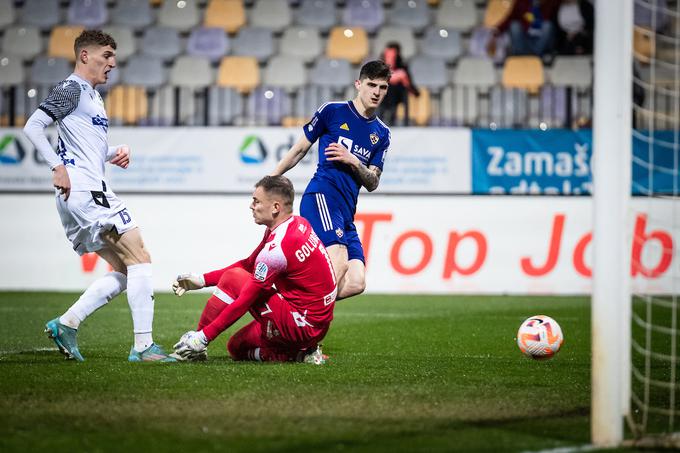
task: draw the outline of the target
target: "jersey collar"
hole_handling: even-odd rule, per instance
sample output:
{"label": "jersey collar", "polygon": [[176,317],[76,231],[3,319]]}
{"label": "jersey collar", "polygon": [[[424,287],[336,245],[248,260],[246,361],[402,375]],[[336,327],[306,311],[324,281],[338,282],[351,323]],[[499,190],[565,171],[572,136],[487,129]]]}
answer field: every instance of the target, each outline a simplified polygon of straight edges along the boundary
{"label": "jersey collar", "polygon": [[351,111],[360,119],[366,122],[370,122],[374,121],[377,117],[376,115],[370,116],[372,117],[367,118],[360,114],[354,105],[353,100],[346,101],[347,102]]}

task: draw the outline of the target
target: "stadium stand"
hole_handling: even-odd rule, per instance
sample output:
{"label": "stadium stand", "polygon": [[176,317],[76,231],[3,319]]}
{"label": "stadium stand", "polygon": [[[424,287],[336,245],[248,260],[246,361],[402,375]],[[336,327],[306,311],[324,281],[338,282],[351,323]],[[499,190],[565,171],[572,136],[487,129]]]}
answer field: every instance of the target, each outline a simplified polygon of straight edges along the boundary
{"label": "stadium stand", "polygon": [[[270,124],[278,118],[284,124],[301,124],[320,103],[354,96],[353,81],[362,63],[380,56],[387,42],[398,41],[416,84],[426,90],[425,96],[412,97],[408,115],[414,125],[494,127],[543,124],[550,127],[586,124],[591,116],[591,56],[554,58],[554,62],[509,55],[506,35],[495,36],[490,28],[505,18],[513,2],[506,0],[211,0],[0,0],[1,58],[6,58],[14,75],[0,78],[0,116],[9,124],[24,122],[24,114],[56,83],[70,73],[74,59],[73,40],[83,27],[101,27],[118,41],[117,68],[110,73],[108,85],[98,87],[103,96],[114,96],[120,124],[191,125]],[[635,50],[643,78],[650,58],[658,51],[651,26],[663,27],[647,12],[636,13]],[[148,103],[145,109],[117,105],[128,100]],[[265,108],[281,109],[277,114],[264,115]]]}

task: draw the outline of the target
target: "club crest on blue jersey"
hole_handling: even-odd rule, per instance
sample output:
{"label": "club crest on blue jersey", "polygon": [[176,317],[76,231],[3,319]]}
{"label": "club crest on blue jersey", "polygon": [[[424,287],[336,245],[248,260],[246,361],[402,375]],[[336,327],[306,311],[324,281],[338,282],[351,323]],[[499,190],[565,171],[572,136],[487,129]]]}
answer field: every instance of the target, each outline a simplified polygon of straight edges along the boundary
{"label": "club crest on blue jersey", "polygon": [[378,135],[374,133],[371,133],[369,137],[372,144],[375,145],[378,143],[379,139]]}
{"label": "club crest on blue jersey", "polygon": [[341,228],[337,228],[335,231],[336,234],[338,238],[342,238],[344,234],[343,230]]}

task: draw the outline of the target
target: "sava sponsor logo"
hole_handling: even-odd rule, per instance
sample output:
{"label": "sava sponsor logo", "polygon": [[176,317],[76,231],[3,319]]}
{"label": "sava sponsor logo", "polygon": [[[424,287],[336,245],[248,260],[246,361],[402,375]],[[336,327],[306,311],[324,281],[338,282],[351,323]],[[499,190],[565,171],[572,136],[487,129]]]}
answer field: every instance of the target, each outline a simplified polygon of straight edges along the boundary
{"label": "sava sponsor logo", "polygon": [[339,135],[338,139],[338,143],[346,148],[353,154],[363,161],[367,161],[370,156],[370,150],[362,147],[353,143],[353,140]]}
{"label": "sava sponsor logo", "polygon": [[296,257],[300,262],[304,262],[318,246],[319,244],[319,239],[317,235],[312,232],[306,242],[299,248],[295,252]]}

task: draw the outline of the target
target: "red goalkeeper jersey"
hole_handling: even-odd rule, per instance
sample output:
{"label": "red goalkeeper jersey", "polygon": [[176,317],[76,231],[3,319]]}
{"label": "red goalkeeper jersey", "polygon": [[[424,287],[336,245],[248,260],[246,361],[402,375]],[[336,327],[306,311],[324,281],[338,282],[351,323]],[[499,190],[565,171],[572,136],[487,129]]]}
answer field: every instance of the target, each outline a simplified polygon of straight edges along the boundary
{"label": "red goalkeeper jersey", "polygon": [[[299,216],[293,216],[272,230],[266,230],[262,241],[249,257],[226,268],[204,274],[206,286],[215,286],[226,269],[237,266],[243,268],[252,275],[228,311],[238,306],[246,309],[261,295],[269,293],[274,289],[295,309],[304,314],[307,320],[318,327],[329,324],[333,317],[333,307],[337,292],[334,270],[329,256],[325,248],[306,219]],[[227,324],[219,327],[223,329],[228,328],[238,317]],[[209,337],[214,336],[212,328]]]}

